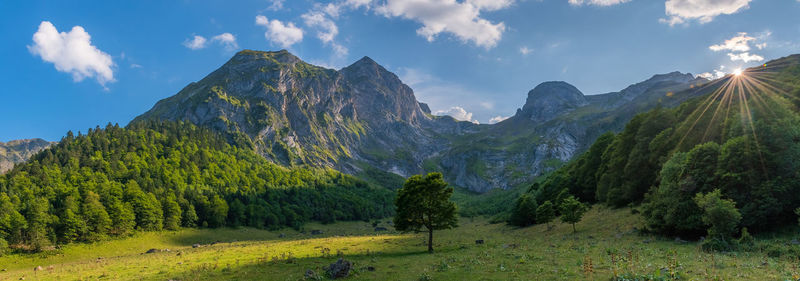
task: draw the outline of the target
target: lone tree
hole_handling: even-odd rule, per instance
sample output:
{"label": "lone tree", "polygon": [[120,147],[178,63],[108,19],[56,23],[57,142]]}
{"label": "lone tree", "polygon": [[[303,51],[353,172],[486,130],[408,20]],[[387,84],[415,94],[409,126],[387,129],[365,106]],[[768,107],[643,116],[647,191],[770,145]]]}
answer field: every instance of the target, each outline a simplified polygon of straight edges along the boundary
{"label": "lone tree", "polygon": [[536,210],[536,219],[538,223],[546,223],[549,231],[550,227],[550,223],[554,220],[556,215],[554,206],[550,201],[546,201],[540,205]]}
{"label": "lone tree", "polygon": [[574,234],[576,231],[575,224],[580,221],[585,213],[588,209],[586,205],[577,200],[574,196],[570,196],[565,198],[561,204],[559,209],[561,214],[561,221],[563,222],[572,224]]}
{"label": "lone tree", "polygon": [[423,232],[423,226],[428,233],[428,252],[433,253],[433,231],[452,228],[457,226],[456,204],[449,200],[454,190],[443,179],[441,173],[430,173],[424,177],[420,175],[416,175],[407,179],[402,188],[398,190],[398,194],[395,200],[396,210],[396,215],[394,219],[395,229],[405,232]]}

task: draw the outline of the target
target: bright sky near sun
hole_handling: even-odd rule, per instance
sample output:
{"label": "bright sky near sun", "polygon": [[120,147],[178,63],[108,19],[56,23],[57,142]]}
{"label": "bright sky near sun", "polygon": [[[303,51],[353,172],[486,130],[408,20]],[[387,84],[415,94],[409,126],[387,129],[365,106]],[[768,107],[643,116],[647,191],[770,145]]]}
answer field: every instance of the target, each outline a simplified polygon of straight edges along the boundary
{"label": "bright sky near sun", "polygon": [[125,1],[29,1],[0,1],[0,82],[4,86],[0,93],[0,141],[38,137],[57,141],[67,130],[80,131],[110,122],[124,125],[158,101],[172,95],[191,82],[201,79],[242,49],[269,50],[287,49],[309,63],[339,69],[367,55],[397,74],[414,89],[418,100],[428,103],[435,112],[482,123],[495,122],[513,114],[524,102],[528,91],[543,81],[557,80],[570,82],[587,95],[615,91],[656,74],[679,71],[712,78],[800,51],[800,0],[365,0]]}

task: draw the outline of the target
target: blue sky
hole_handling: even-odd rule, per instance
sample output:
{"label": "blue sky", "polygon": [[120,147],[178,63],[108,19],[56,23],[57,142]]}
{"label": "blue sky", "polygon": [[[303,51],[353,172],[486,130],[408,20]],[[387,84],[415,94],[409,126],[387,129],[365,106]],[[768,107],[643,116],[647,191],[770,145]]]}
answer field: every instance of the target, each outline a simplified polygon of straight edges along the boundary
{"label": "blue sky", "polygon": [[0,141],[38,137],[57,141],[67,130],[80,131],[110,122],[124,125],[161,99],[173,95],[190,82],[199,80],[229,59],[238,49],[277,50],[285,48],[310,63],[338,69],[367,55],[397,74],[415,90],[418,100],[429,103],[434,111],[484,123],[512,115],[524,102],[528,91],[543,81],[558,80],[570,82],[587,95],[615,91],[659,73],[678,71],[712,75],[800,52],[800,0],[361,0],[313,1],[309,0],[183,1],[0,1],[0,83],[4,86],[0,92]]}

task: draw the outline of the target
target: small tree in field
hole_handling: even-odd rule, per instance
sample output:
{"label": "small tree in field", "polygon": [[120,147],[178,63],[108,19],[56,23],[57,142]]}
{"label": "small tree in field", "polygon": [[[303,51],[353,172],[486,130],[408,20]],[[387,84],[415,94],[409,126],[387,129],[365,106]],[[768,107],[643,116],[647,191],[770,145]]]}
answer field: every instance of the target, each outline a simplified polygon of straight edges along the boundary
{"label": "small tree in field", "polygon": [[553,205],[550,201],[546,201],[537,208],[536,213],[536,219],[538,223],[543,223],[547,224],[548,230],[550,229],[550,224],[555,218],[555,209]]}
{"label": "small tree in field", "polygon": [[408,178],[402,188],[398,190],[398,194],[395,201],[396,208],[396,215],[394,219],[395,228],[400,231],[409,232],[409,231],[420,232],[424,229],[428,232],[428,252],[433,253],[433,231],[452,228],[457,226],[456,204],[449,200],[454,190],[443,179],[441,173],[430,173],[424,177],[417,175]]}
{"label": "small tree in field", "polygon": [[576,231],[575,224],[580,221],[585,213],[588,209],[588,207],[579,201],[573,196],[568,196],[570,197],[565,198],[561,204],[559,209],[561,213],[561,221],[563,222],[572,224],[574,234]]}

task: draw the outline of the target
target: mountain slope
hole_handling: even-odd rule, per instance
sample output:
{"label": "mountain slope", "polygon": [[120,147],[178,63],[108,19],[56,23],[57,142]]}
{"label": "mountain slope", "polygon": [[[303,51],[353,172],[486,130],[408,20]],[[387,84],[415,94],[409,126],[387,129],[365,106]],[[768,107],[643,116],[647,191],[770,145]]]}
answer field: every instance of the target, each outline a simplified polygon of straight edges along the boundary
{"label": "mountain slope", "polygon": [[35,138],[37,139],[30,139],[14,140],[4,143],[0,141],[0,173],[3,173],[13,168],[14,164],[24,162],[36,153],[54,144],[53,142],[49,142],[42,139]]}
{"label": "mountain slope", "polygon": [[722,197],[732,202],[741,214],[741,221],[734,222],[735,226],[746,227],[752,231],[759,231],[778,226],[797,223],[795,211],[800,205],[800,175],[798,171],[800,160],[800,55],[792,55],[749,69],[738,75],[730,75],[692,90],[703,94],[670,109],[660,108],[635,116],[620,134],[604,136],[585,153],[552,174],[540,185],[532,190],[538,202],[556,199],[563,189],[586,201],[595,201],[618,207],[639,204],[648,227],[655,232],[686,237],[705,235],[707,223],[701,220],[702,212],[695,198],[719,190]]}
{"label": "mountain slope", "polygon": [[530,92],[526,103],[515,116],[497,125],[479,125],[430,114],[429,106],[416,100],[412,90],[396,76],[371,59],[366,57],[338,71],[308,64],[286,51],[266,52],[246,50],[238,53],[220,68],[198,82],[190,84],[174,96],[161,100],[150,110],[135,119],[132,123],[148,120],[184,120],[223,132],[235,143],[245,143],[270,160],[288,166],[304,165],[318,167],[330,167],[351,174],[359,175],[386,186],[397,187],[399,178],[428,171],[443,171],[448,179],[456,185],[481,192],[494,188],[508,188],[529,181],[543,172],[556,167],[587,147],[596,136],[607,130],[621,130],[624,123],[636,113],[656,106],[686,99],[693,94],[665,96],[667,92],[687,89],[701,82],[688,74],[673,73],[657,76],[617,93],[586,97],[571,85],[561,82],[545,82]]}

